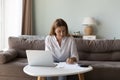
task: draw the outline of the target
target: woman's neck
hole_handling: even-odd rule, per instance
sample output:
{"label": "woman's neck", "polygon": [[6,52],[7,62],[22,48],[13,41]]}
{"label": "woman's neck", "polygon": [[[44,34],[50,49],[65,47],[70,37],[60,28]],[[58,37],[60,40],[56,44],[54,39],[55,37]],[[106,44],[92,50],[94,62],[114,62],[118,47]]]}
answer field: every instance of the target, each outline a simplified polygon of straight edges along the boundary
{"label": "woman's neck", "polygon": [[60,47],[61,45],[62,39],[63,38],[59,37],[56,36],[57,41],[59,45]]}

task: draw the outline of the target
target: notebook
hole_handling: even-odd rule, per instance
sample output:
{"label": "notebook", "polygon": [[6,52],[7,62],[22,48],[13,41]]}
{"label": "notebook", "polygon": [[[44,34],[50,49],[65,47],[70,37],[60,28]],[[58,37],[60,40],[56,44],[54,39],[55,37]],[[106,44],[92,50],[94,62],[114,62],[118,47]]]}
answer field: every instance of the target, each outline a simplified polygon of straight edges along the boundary
{"label": "notebook", "polygon": [[26,50],[27,59],[28,61],[28,65],[33,66],[39,66],[50,67],[54,67],[57,65],[55,64],[54,63],[52,53],[51,51],[37,50]]}

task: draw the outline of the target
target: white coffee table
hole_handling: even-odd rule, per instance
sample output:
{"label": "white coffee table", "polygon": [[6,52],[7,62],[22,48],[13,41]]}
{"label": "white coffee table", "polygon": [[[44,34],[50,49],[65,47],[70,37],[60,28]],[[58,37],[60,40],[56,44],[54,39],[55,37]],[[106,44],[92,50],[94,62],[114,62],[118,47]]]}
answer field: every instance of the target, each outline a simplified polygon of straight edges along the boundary
{"label": "white coffee table", "polygon": [[28,65],[24,67],[23,71],[27,74],[31,76],[36,76],[37,78],[37,80],[46,80],[43,78],[47,77],[56,76],[60,76],[71,75],[78,74],[79,80],[84,80],[84,75],[83,74],[92,70],[93,68],[91,66],[87,67],[83,67],[85,68],[81,67],[81,69],[70,69],[62,68],[50,67],[46,67],[32,66]]}

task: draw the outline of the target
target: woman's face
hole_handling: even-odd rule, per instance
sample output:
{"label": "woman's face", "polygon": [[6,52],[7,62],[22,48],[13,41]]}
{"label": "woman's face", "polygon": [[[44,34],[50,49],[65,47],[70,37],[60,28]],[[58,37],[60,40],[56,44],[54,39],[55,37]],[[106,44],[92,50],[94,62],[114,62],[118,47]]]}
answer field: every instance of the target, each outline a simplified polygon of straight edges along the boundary
{"label": "woman's face", "polygon": [[58,38],[62,38],[66,36],[66,29],[63,25],[62,27],[58,27],[55,29],[56,37]]}

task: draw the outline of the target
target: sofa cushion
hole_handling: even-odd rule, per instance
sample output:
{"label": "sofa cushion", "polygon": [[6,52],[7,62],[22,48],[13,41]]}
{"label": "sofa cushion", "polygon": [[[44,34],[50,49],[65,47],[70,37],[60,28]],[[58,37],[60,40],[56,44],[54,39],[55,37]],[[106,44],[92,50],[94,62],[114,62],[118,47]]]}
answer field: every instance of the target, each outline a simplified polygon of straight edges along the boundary
{"label": "sofa cushion", "polygon": [[[26,58],[17,58],[12,61],[13,61],[6,64],[2,64],[2,65],[0,65],[0,76],[3,76],[3,77],[11,77],[10,80],[12,80],[13,79],[13,80],[18,80],[18,79],[14,79],[12,78],[13,76],[14,78],[20,78],[19,80],[21,79],[22,80],[22,78],[27,78],[23,80],[36,80],[36,78],[34,77],[29,76],[23,72],[23,68],[24,68],[24,66],[26,66],[27,65],[27,59]],[[28,79],[27,79],[28,78]],[[7,79],[6,80],[7,80]]]}
{"label": "sofa cushion", "polygon": [[6,63],[12,61],[10,60],[16,59],[14,58],[18,55],[17,54],[16,50],[12,49],[10,49],[6,51],[0,51],[0,64]]}
{"label": "sofa cushion", "polygon": [[79,61],[80,64],[84,64],[91,65],[93,68],[93,70],[89,72],[84,74],[85,78],[85,80],[120,80],[120,75],[119,77],[120,71],[120,62],[118,61],[86,61],[88,60],[84,61],[80,60],[82,61]]}
{"label": "sofa cushion", "polygon": [[106,52],[110,52],[113,51],[120,50],[120,46],[118,45],[117,45],[120,41],[119,39],[118,43],[116,40],[106,40],[102,39],[90,40],[76,39],[77,47],[78,51],[91,52],[102,52],[100,53],[104,52],[102,53]]}
{"label": "sofa cushion", "polygon": [[82,60],[77,63],[82,64],[90,65],[94,68],[97,68],[95,67],[100,68],[113,68],[114,71],[114,68],[118,68],[119,70],[120,66],[120,62],[118,61],[90,61],[86,60]]}
{"label": "sofa cushion", "polygon": [[45,43],[43,39],[32,39],[28,38],[27,40],[27,38],[15,37],[9,37],[9,48],[11,49],[15,49],[17,51],[18,55],[18,57],[21,57],[26,58],[26,52],[24,51],[29,50],[44,50],[45,48]]}
{"label": "sofa cushion", "polygon": [[79,56],[80,61],[81,60],[85,60],[100,61],[113,61],[111,60],[116,61],[120,61],[120,40],[110,40],[102,39],[90,40],[76,39],[74,40],[76,40],[77,48]]}

